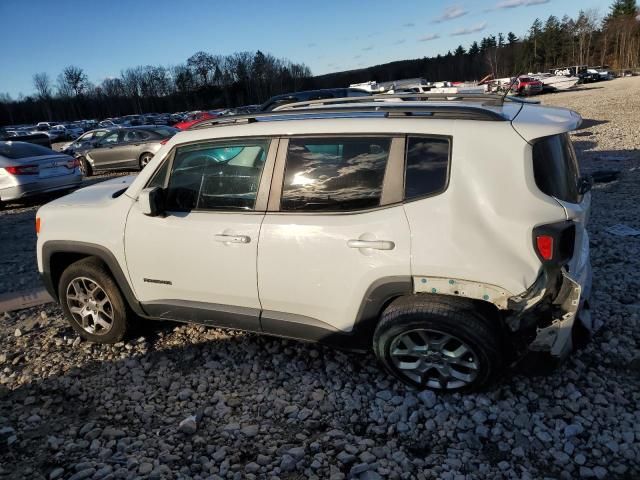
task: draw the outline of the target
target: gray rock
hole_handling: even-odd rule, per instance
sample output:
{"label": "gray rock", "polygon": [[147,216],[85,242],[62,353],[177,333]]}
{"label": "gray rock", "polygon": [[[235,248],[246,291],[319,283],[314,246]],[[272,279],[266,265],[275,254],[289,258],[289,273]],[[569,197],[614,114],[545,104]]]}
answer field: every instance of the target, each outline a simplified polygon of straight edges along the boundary
{"label": "gray rock", "polygon": [[432,408],[436,405],[437,401],[437,399],[436,395],[433,391],[427,390],[425,390],[420,392],[417,396],[423,403],[427,408]]}
{"label": "gray rock", "polygon": [[48,478],[50,479],[48,480],[55,480],[61,477],[64,473],[64,469],[59,467],[57,467],[51,471]]}
{"label": "gray rock", "polygon": [[374,463],[377,459],[377,457],[368,451],[364,451],[359,455],[359,459],[364,463],[371,464],[369,463]]}
{"label": "gray rock", "polygon": [[280,466],[281,470],[286,472],[291,471],[293,471],[296,467],[296,463],[297,463],[296,459],[291,456],[291,455],[286,454],[282,456]]}
{"label": "gray rock", "polygon": [[245,465],[245,471],[248,473],[255,473],[259,471],[261,466],[254,462],[251,462]]}
{"label": "gray rock", "polygon": [[359,475],[359,480],[382,480],[383,478],[380,474],[373,470],[367,470]]}
{"label": "gray rock", "polygon": [[69,479],[66,480],[83,480],[92,476],[96,472],[95,468],[88,468],[77,472],[73,475],[67,478]]}
{"label": "gray rock", "polygon": [[138,473],[141,475],[147,475],[153,471],[153,464],[146,462],[142,462],[138,468]]}
{"label": "gray rock", "polygon": [[579,424],[570,424],[565,427],[564,432],[564,436],[568,438],[579,435],[584,432],[584,428]]}
{"label": "gray rock", "polygon": [[178,431],[187,435],[193,435],[197,430],[197,424],[195,416],[189,416],[180,422],[178,427]]}
{"label": "gray rock", "polygon": [[253,437],[257,435],[259,431],[259,425],[247,425],[241,428],[241,433],[248,437]]}

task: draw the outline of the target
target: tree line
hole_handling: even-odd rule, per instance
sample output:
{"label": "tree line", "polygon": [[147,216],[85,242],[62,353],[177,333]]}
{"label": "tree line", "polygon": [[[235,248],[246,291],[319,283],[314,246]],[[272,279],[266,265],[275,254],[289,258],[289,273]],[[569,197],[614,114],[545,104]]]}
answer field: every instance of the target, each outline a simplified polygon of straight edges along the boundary
{"label": "tree line", "polygon": [[566,15],[561,18],[551,15],[545,20],[535,19],[524,38],[519,38],[512,32],[490,35],[471,43],[467,49],[462,45],[443,55],[412,60],[403,60],[356,70],[328,74],[313,78],[315,86],[325,88],[336,85],[341,86],[373,80],[382,81],[419,77],[432,81],[479,80],[488,75],[499,78],[529,73],[547,72],[558,67],[583,65],[596,66],[606,66],[615,70],[640,67],[640,13],[634,0],[615,0],[604,18],[600,18],[596,10],[582,10],[574,19]]}
{"label": "tree line", "polygon": [[0,125],[27,123],[45,120],[71,120],[83,118],[101,118],[148,112],[167,112],[237,106],[260,103],[276,94],[304,89],[339,87],[371,80],[384,81],[415,77],[421,77],[431,80],[478,80],[490,74],[497,78],[530,72],[543,72],[558,67],[573,65],[607,65],[616,70],[640,66],[640,13],[634,0],[615,0],[604,19],[594,10],[580,11],[575,18],[550,16],[545,20],[535,19],[525,36],[519,39],[513,32],[490,35],[472,43],[466,48],[461,45],[444,55],[392,62],[367,68],[313,77],[308,66],[261,52],[241,52],[224,56],[201,51],[194,54],[183,63],[175,66],[139,66],[123,70],[118,77],[104,79],[100,84],[93,85],[82,68],[68,65],[54,80],[44,71],[33,75],[34,94],[13,99],[7,94],[0,94]]}

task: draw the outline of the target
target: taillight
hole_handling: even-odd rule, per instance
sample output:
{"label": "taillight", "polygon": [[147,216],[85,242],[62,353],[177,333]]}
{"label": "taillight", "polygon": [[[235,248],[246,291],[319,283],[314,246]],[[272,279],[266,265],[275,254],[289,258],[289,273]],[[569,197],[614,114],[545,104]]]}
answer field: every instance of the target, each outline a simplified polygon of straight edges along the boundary
{"label": "taillight", "polygon": [[163,140],[159,143],[162,145],[165,145],[169,140],[169,138],[167,138]]}
{"label": "taillight", "polygon": [[553,252],[554,240],[552,236],[546,235],[540,235],[536,237],[536,243],[537,251],[540,256],[544,260],[553,260]]}
{"label": "taillight", "polygon": [[20,165],[22,166],[17,166],[3,167],[9,174],[16,175],[33,175],[39,173],[39,167],[36,165]]}
{"label": "taillight", "polygon": [[564,221],[551,224],[541,225],[533,229],[533,242],[535,251],[538,257],[544,264],[563,265],[567,263],[573,256],[575,241],[576,230],[575,223],[571,221]]}
{"label": "taillight", "polygon": [[39,234],[40,231],[41,221],[40,217],[36,217],[35,226],[36,234]]}

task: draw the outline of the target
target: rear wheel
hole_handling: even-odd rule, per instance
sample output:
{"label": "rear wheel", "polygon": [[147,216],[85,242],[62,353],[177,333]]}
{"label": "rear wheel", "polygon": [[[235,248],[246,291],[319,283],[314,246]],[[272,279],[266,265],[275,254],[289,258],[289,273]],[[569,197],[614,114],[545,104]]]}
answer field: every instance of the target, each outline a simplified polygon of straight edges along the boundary
{"label": "rear wheel", "polygon": [[97,343],[116,343],[123,339],[128,329],[128,308],[117,286],[110,273],[102,263],[97,258],[87,258],[74,263],[63,272],[58,287],[58,293],[63,310],[70,324],[78,334],[87,340]]}
{"label": "rear wheel", "polygon": [[433,297],[425,295],[399,298],[386,309],[374,334],[373,345],[375,354],[389,372],[405,383],[418,388],[453,392],[477,390],[490,382],[503,364],[499,335],[475,309],[472,303],[459,298]]}
{"label": "rear wheel", "polygon": [[139,165],[141,171],[149,162],[150,162],[153,157],[153,154],[149,153],[143,153],[140,158],[139,161]]}
{"label": "rear wheel", "polygon": [[93,172],[93,169],[87,160],[83,157],[78,157],[78,158],[80,165],[80,170],[83,176],[86,177],[92,176]]}

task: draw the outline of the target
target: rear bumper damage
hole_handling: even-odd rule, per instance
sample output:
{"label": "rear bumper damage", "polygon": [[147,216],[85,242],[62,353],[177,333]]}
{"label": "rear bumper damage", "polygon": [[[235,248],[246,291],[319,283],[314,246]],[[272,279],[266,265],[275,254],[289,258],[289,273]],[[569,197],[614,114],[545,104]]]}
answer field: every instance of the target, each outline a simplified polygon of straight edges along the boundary
{"label": "rear bumper damage", "polygon": [[519,340],[519,357],[531,352],[546,354],[555,359],[562,360],[573,350],[573,333],[579,321],[591,334],[593,331],[588,300],[591,288],[591,270],[589,264],[580,275],[570,275],[564,267],[559,269],[543,270],[534,284],[523,294],[509,298],[508,309],[511,313],[506,319],[506,325],[512,335]]}

